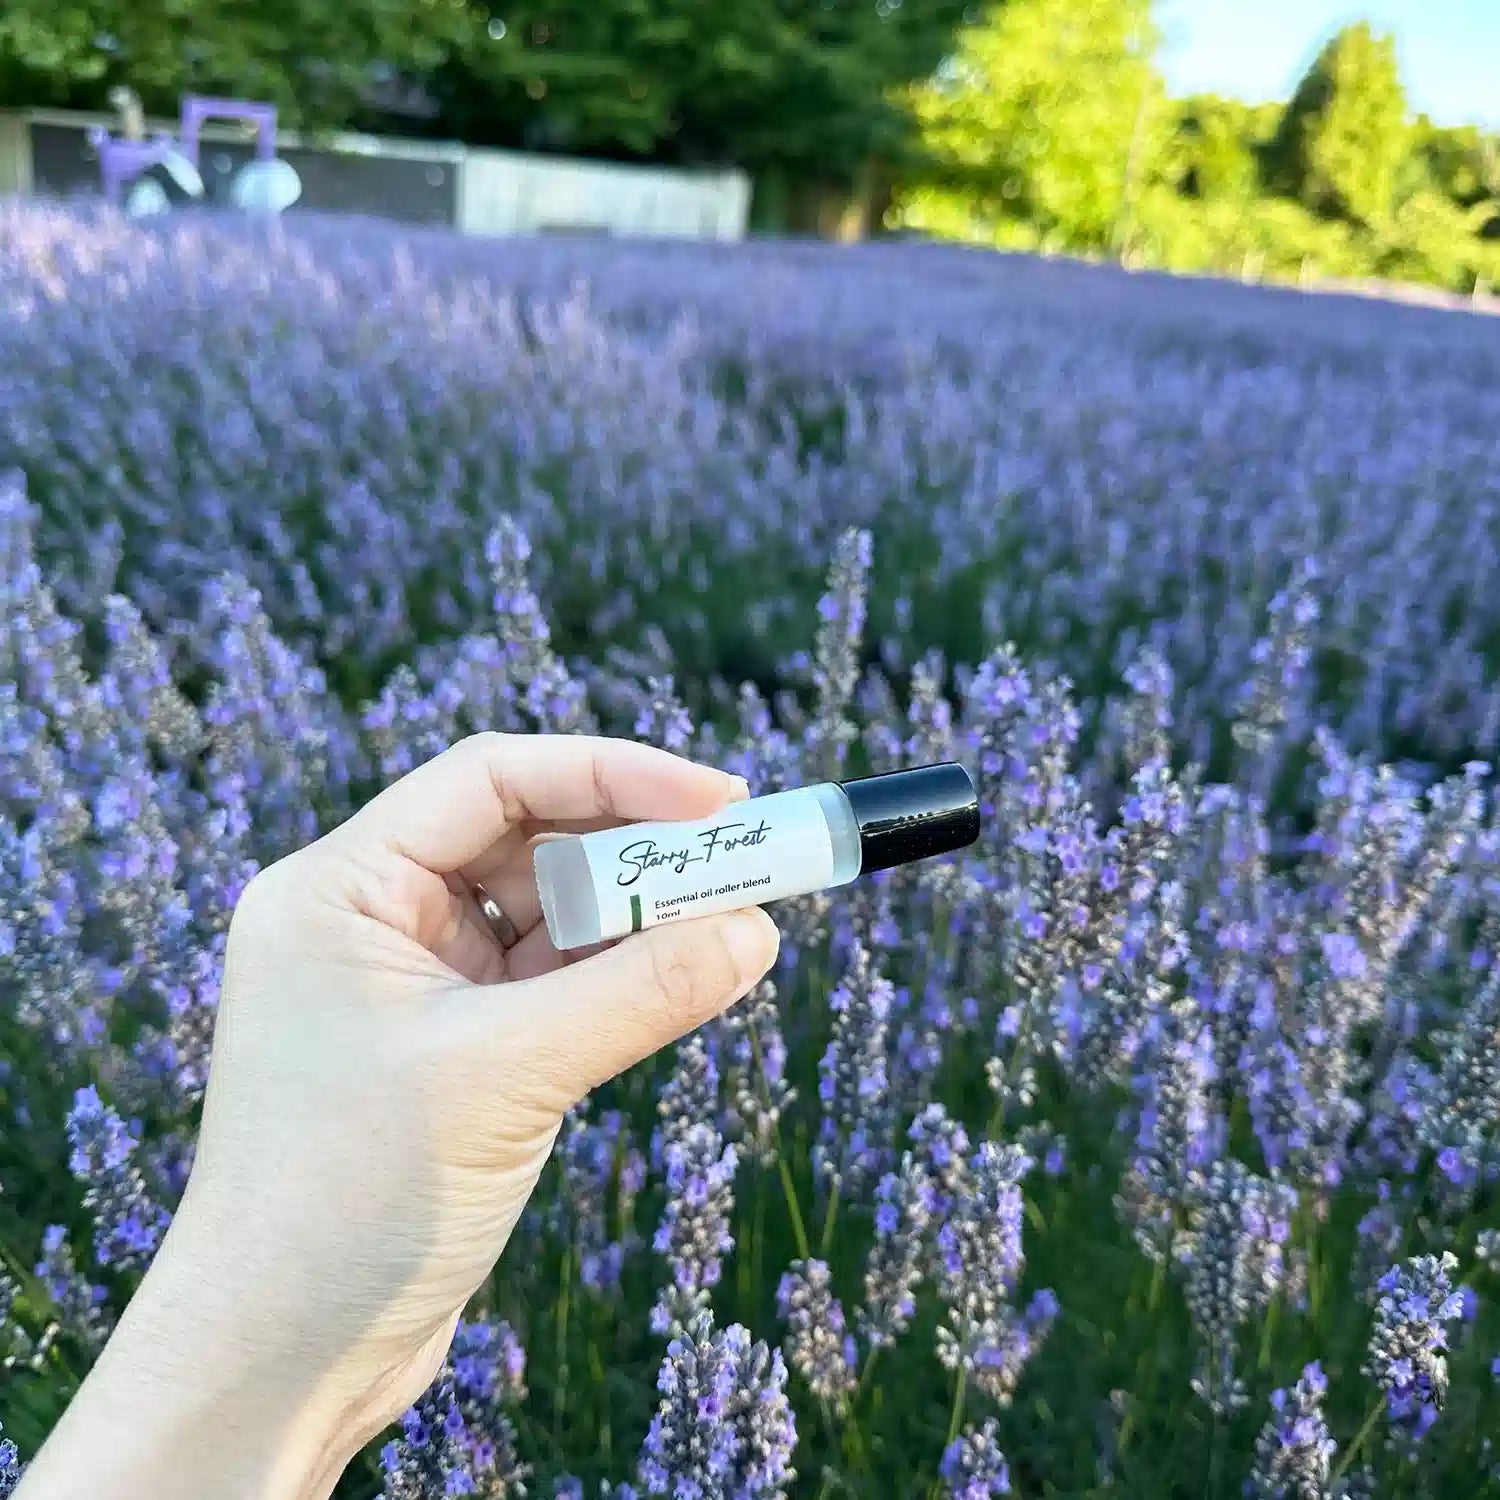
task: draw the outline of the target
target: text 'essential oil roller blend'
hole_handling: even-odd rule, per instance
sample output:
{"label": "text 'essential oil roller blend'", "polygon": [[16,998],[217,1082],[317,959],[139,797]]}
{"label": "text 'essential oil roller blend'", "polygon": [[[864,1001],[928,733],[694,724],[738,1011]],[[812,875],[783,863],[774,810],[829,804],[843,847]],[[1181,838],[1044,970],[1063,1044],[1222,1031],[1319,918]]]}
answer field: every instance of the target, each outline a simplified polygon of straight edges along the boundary
{"label": "text 'essential oil roller blend'", "polygon": [[980,814],[976,788],[963,765],[943,763],[839,783],[824,783],[733,804],[711,817],[689,822],[653,822],[544,841],[534,849],[535,872],[547,930],[558,950],[581,948],[680,918],[704,916],[848,884],[857,876],[966,848],[980,836]]}

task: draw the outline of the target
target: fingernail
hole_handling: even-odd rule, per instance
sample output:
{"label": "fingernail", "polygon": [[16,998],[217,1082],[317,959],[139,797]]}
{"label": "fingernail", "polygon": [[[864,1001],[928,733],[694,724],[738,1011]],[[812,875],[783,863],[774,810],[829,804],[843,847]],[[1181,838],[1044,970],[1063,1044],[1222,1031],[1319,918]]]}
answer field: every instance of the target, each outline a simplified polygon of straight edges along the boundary
{"label": "fingernail", "polygon": [[726,779],[730,784],[731,789],[730,800],[744,800],[750,797],[750,790],[748,782],[743,776],[726,774]]}
{"label": "fingernail", "polygon": [[760,909],[750,909],[729,915],[724,925],[723,938],[739,975],[746,980],[757,980],[770,970],[779,950],[780,934],[773,921]]}

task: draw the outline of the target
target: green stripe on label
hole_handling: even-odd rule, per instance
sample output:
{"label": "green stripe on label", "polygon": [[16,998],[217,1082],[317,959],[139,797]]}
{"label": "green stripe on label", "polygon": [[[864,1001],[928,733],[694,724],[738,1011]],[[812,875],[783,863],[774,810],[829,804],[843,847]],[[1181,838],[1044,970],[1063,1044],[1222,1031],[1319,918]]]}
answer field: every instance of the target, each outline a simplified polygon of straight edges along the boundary
{"label": "green stripe on label", "polygon": [[642,931],[642,905],[640,895],[632,894],[630,898],[631,920],[631,933]]}

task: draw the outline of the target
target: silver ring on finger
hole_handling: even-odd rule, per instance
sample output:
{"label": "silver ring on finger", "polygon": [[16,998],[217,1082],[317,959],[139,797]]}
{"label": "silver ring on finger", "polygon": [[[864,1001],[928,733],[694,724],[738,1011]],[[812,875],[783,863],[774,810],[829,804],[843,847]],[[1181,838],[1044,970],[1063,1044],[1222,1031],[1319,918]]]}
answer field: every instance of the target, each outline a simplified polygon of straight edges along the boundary
{"label": "silver ring on finger", "polygon": [[482,915],[492,935],[502,950],[508,951],[520,941],[521,935],[510,917],[483,887],[475,885],[474,895]]}

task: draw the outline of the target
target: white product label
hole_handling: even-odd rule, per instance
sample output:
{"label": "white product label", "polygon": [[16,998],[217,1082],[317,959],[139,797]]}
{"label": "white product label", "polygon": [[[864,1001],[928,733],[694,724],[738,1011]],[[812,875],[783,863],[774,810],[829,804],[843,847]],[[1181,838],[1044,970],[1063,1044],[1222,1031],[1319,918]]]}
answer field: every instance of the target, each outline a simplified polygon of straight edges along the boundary
{"label": "white product label", "polygon": [[822,889],[833,880],[833,852],[824,812],[810,791],[797,790],[733,804],[711,818],[690,822],[640,824],[588,834],[583,840],[597,896],[604,938],[617,937],[671,920],[714,914]]}

